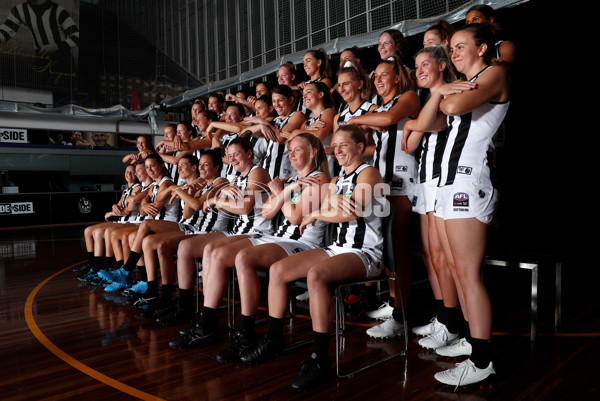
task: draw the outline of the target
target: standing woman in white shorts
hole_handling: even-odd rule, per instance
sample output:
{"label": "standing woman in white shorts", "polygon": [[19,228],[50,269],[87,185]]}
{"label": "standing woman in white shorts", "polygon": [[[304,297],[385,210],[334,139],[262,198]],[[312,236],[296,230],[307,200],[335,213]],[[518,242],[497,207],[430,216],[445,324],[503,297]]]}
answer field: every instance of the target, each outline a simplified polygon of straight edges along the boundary
{"label": "standing woman in white shorts", "polygon": [[[392,232],[396,249],[396,271],[401,278],[400,282],[403,298],[403,305],[407,306],[411,283],[411,267],[407,248],[409,224],[412,213],[412,199],[417,176],[417,162],[413,153],[407,153],[401,149],[404,124],[411,118],[416,118],[420,107],[420,101],[403,64],[397,57],[393,56],[381,61],[375,70],[374,81],[375,88],[381,100],[381,104],[374,112],[351,118],[348,122],[373,128],[374,147],[373,164],[379,171],[390,190],[387,198],[394,208],[393,228]],[[377,338],[391,337],[403,332],[403,315],[401,307],[392,312],[397,319],[388,319],[382,325],[371,328],[366,333]],[[396,295],[390,285],[390,304]]]}
{"label": "standing woman in white shorts", "polygon": [[326,197],[320,208],[305,216],[301,224],[301,230],[320,221],[336,225],[334,245],[306,251],[288,257],[273,264],[270,269],[268,296],[269,300],[269,325],[266,337],[255,349],[241,355],[243,362],[259,362],[274,357],[283,347],[282,337],[283,323],[288,301],[288,283],[306,277],[310,296],[310,309],[313,331],[313,351],[311,357],[302,367],[301,371],[292,384],[293,389],[299,391],[307,390],[326,380],[330,368],[329,345],[331,321],[333,313],[333,302],[329,285],[340,281],[378,276],[382,270],[382,254],[383,250],[382,223],[383,206],[377,203],[383,199],[382,178],[377,169],[365,163],[362,154],[367,144],[364,131],[356,125],[345,125],[336,132],[332,141],[336,158],[345,171],[332,180]]}
{"label": "standing woman in white shorts", "polygon": [[[463,321],[458,305],[458,300],[455,283],[437,232],[434,215],[435,201],[441,169],[441,162],[448,134],[447,127],[438,132],[423,132],[410,131],[417,125],[417,120],[410,120],[405,124],[403,142],[403,148],[408,152],[414,152],[419,146],[421,149],[418,179],[413,200],[413,211],[418,214],[422,244],[422,258],[426,267],[436,306],[436,315],[428,324],[412,328],[414,333],[425,337],[419,340],[419,344],[425,348],[433,349],[447,345],[457,338]],[[416,56],[416,76],[420,91],[420,97],[424,105],[432,92],[442,85],[457,80],[447,46],[439,44],[421,49]]]}
{"label": "standing woman in white shorts", "polygon": [[[431,96],[419,116],[417,131],[435,131],[447,123],[449,130],[449,136],[444,153],[435,210],[436,225],[446,256],[454,265],[457,289],[463,314],[469,323],[470,334],[468,339],[449,346],[462,349],[470,358],[451,369],[438,373],[434,376],[438,381],[452,385],[464,385],[481,381],[495,373],[491,359],[491,308],[489,296],[481,278],[481,265],[485,255],[487,226],[493,219],[498,196],[491,179],[491,165],[488,157],[493,148],[493,136],[505,117],[510,101],[510,83],[505,69],[491,65],[494,54],[494,37],[488,25],[472,24],[457,29],[451,40],[452,60],[458,72],[462,73],[467,80],[440,86]],[[442,112],[442,119],[438,118],[438,111]]]}

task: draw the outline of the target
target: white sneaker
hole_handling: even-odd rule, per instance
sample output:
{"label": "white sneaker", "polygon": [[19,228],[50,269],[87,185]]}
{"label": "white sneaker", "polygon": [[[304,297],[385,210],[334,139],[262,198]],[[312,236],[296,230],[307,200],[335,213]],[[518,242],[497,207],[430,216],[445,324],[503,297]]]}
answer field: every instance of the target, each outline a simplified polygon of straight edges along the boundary
{"label": "white sneaker", "polygon": [[436,373],[434,376],[435,379],[444,384],[458,386],[471,384],[479,382],[496,373],[493,367],[493,363],[491,361],[487,368],[481,369],[477,368],[468,358],[467,360],[456,364],[457,367]]}
{"label": "white sneaker", "polygon": [[304,291],[306,292],[300,294],[296,296],[296,300],[299,301],[307,301],[309,299],[309,295],[308,291]]}
{"label": "white sneaker", "polygon": [[447,328],[444,324],[438,322],[438,329],[434,332],[425,337],[420,339],[418,342],[422,347],[429,349],[436,349],[443,346],[450,344],[458,338],[458,334],[454,334],[449,332]]}
{"label": "white sneaker", "polygon": [[472,352],[472,346],[465,338],[461,338],[449,344],[435,349],[436,354],[447,357],[470,356]]}
{"label": "white sneaker", "polygon": [[371,319],[384,320],[391,319],[394,308],[390,306],[389,301],[387,301],[382,304],[378,309],[371,311],[367,312],[367,316]]}
{"label": "white sneaker", "polygon": [[422,336],[426,336],[431,334],[438,330],[440,324],[437,319],[437,317],[435,317],[431,319],[430,323],[426,324],[427,325],[418,326],[413,328],[412,331],[415,335]]}
{"label": "white sneaker", "polygon": [[366,332],[368,335],[374,338],[386,338],[398,336],[404,333],[404,325],[398,322],[393,319],[387,319],[382,323],[376,326],[369,328]]}

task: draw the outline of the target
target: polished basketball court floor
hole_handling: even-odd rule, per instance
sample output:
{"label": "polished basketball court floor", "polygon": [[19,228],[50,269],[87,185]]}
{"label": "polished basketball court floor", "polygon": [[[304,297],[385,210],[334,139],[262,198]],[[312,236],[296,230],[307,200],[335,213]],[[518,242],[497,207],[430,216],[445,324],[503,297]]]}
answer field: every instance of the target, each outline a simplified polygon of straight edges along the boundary
{"label": "polished basketball court floor", "polygon": [[[226,344],[230,334],[226,324],[226,310],[219,311],[223,329],[218,342],[210,347],[191,350],[171,350],[167,345],[181,327],[160,327],[141,318],[139,309],[123,304],[122,296],[108,296],[102,289],[81,285],[71,269],[84,260],[83,226],[0,231],[0,399],[5,400],[281,400],[366,400],[585,400],[600,399],[598,379],[600,351],[600,314],[593,279],[569,274],[569,265],[565,263],[563,281],[562,325],[554,329],[554,273],[542,271],[540,275],[539,330],[536,342],[529,341],[529,277],[527,271],[505,268],[486,268],[484,272],[494,308],[494,362],[498,374],[483,384],[455,388],[438,384],[432,377],[435,372],[452,366],[459,361],[438,357],[434,352],[421,349],[415,336],[409,335],[407,353],[349,379],[332,378],[327,383],[309,392],[300,394],[292,392],[289,385],[310,353],[310,345],[301,346],[272,361],[260,365],[220,364],[214,357]],[[376,322],[368,321],[350,321],[343,337],[343,366],[351,368],[364,360],[396,351],[404,346],[404,339],[372,340],[363,331]],[[431,294],[421,266],[415,261],[409,313],[409,326],[426,323],[432,316]],[[306,304],[298,303],[286,326],[286,339],[288,343],[310,338],[310,321]],[[266,317],[266,310],[262,307],[259,318]],[[267,327],[259,326],[260,335]]]}

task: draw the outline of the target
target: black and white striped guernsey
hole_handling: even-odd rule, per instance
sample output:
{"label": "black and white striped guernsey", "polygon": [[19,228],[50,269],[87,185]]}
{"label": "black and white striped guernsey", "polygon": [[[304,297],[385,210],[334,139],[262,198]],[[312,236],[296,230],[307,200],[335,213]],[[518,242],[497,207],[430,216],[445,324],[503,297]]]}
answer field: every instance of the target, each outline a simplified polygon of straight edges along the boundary
{"label": "black and white striped guernsey", "polygon": [[[380,259],[382,258],[383,252],[382,219],[380,213],[371,212],[376,209],[374,204],[373,204],[369,213],[365,213],[365,217],[359,217],[352,221],[338,223],[335,231],[334,244],[341,247],[357,249],[362,250]],[[336,184],[336,194],[340,194],[349,198],[352,194],[357,184],[358,175],[370,165],[363,163],[353,171],[348,173],[342,173],[337,177]],[[378,198],[373,198],[372,202],[378,202]]]}
{"label": "black and white striped guernsey", "polygon": [[[271,221],[263,219],[261,211],[262,206],[266,200],[268,195],[266,191],[263,191],[255,196],[255,204],[251,211],[247,214],[234,215],[234,223],[231,232],[237,235],[243,234],[256,233],[271,234],[272,232]],[[255,164],[245,176],[240,175],[235,178],[234,185],[241,189],[244,193],[249,183],[249,177],[252,171],[258,167]]]}
{"label": "black and white striped guernsey", "polygon": [[[278,177],[282,179],[293,175],[295,171],[291,165],[287,143],[280,144],[269,140],[264,158],[261,165],[269,174],[271,178]],[[273,125],[281,131],[287,124],[296,111],[284,118],[280,116],[275,117],[272,121]]]}
{"label": "black and white striped guernsey", "polygon": [[[222,231],[226,230],[227,224],[226,218],[221,214],[215,208],[211,208],[209,212],[205,213],[201,208],[194,213],[190,218],[186,219],[183,216],[183,211],[185,207],[185,203],[182,199],[181,204],[181,208],[182,216],[179,222],[196,233],[205,233],[213,231]],[[204,195],[213,188],[214,180],[212,183],[203,187],[200,193],[200,197]]]}
{"label": "black and white striped guernsey", "polygon": [[[313,225],[308,225],[305,229],[304,233],[300,234],[299,225],[293,225],[284,215],[281,223],[275,231],[274,236],[296,240],[306,244],[312,247],[320,247],[323,242],[323,237],[325,226],[323,222],[319,220]],[[287,186],[298,180],[298,176],[294,175],[283,184]],[[318,170],[314,170],[305,177],[313,177],[323,173]],[[300,195],[301,191],[297,193],[292,194],[292,202],[295,203],[294,199],[295,199]]]}
{"label": "black and white striped guernsey", "polygon": [[[156,220],[178,221],[180,213],[180,199],[175,199],[172,203],[166,202],[154,218]],[[154,202],[155,200],[161,185],[167,181],[173,181],[170,177],[165,175],[161,179],[152,189],[150,196],[150,203]],[[149,215],[147,218],[151,218]]]}
{"label": "black and white striped guernsey", "polygon": [[[131,194],[135,188],[142,187],[142,185],[138,181],[124,190],[122,195],[120,207],[124,209],[127,207],[127,202],[126,204],[127,199]],[[123,223],[134,222],[139,214],[139,206],[128,214],[123,216],[120,216],[118,220],[119,223]]]}
{"label": "black and white striped guernsey", "polygon": [[[468,180],[476,182],[483,180],[491,180],[491,155],[494,148],[493,137],[506,115],[510,101],[500,103],[487,103],[469,112],[459,116],[447,116],[449,134],[442,161],[442,166],[439,186],[450,185],[459,180]],[[492,66],[488,66],[469,80],[473,82]]]}

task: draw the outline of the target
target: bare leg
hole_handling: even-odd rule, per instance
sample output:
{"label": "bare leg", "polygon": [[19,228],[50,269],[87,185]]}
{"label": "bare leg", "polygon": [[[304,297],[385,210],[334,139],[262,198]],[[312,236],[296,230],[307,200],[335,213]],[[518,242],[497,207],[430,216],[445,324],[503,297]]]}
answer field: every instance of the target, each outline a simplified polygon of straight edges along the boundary
{"label": "bare leg", "polygon": [[246,248],[238,252],[235,258],[235,265],[239,284],[241,300],[241,311],[242,315],[251,316],[257,313],[260,296],[260,281],[256,273],[257,269],[268,270],[272,264],[287,257],[287,252],[281,247],[275,244],[262,244],[260,245]]}
{"label": "bare leg", "polygon": [[177,252],[178,257],[177,270],[179,288],[186,289],[192,289],[195,283],[196,268],[195,265],[195,258],[203,258],[204,249],[207,244],[214,240],[227,237],[221,232],[213,232],[195,236],[182,240],[179,244]]}

